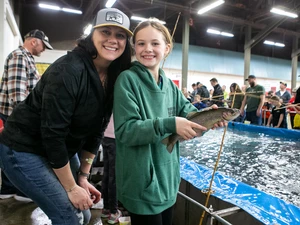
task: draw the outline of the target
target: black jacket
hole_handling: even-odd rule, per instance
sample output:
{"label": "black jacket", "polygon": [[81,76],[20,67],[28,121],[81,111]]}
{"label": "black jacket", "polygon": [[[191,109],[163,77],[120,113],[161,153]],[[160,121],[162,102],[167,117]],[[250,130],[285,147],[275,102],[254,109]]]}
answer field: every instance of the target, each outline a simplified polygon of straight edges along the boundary
{"label": "black jacket", "polygon": [[82,149],[95,154],[99,147],[104,131],[107,126],[112,112],[113,96],[106,96],[99,77],[91,57],[83,49],[77,48],[54,62],[46,71],[34,89],[23,102],[19,103],[6,122],[5,128],[1,136],[1,142],[17,151],[28,152],[47,157],[53,168],[60,168],[67,164],[68,160],[77,152]]}
{"label": "black jacket", "polygon": [[211,104],[215,104],[220,107],[224,107],[224,102],[221,101],[224,100],[223,91],[220,85],[219,84],[215,84],[217,85],[213,86],[214,90],[212,97],[219,96],[221,97],[213,98],[212,99]]}

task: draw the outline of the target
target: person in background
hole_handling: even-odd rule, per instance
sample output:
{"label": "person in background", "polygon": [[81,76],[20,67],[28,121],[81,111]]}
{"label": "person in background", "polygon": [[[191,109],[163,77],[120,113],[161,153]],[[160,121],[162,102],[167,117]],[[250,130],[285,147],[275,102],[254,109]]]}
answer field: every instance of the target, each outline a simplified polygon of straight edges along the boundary
{"label": "person in background", "polygon": [[195,130],[201,134],[206,128],[186,119],[187,113],[198,111],[184,96],[174,83],[167,78],[163,70],[159,68],[160,64],[170,52],[173,45],[171,36],[167,28],[155,19],[151,19],[140,23],[134,30],[132,40],[134,47],[137,61],[132,63],[132,67],[121,74],[116,82],[114,96],[114,121],[117,153],[116,162],[117,195],[119,200],[129,212],[132,225],[172,225],[173,209],[177,196],[180,180],[179,149],[179,142],[175,144],[173,151],[169,153],[166,146],[160,141],[172,133],[177,133],[186,140],[194,138],[197,134]]}
{"label": "person in background", "polygon": [[[244,94],[241,90],[238,84],[237,83],[233,83],[230,85],[230,89],[228,105],[231,109],[232,108],[240,109],[243,101],[244,95]],[[241,116],[240,114],[240,116],[233,120],[233,121],[238,122],[244,122],[245,115]]]}
{"label": "person in background", "polygon": [[[295,111],[293,107],[288,107],[287,109],[287,113],[289,113],[290,117],[291,128],[293,129],[294,127],[294,118],[296,114],[296,113],[293,112]],[[297,88],[293,88],[292,91],[291,100],[290,98],[289,103],[286,104],[289,105],[294,104],[296,95]]]}
{"label": "person in background", "polygon": [[269,91],[268,92],[268,96],[270,97],[274,96],[274,92],[275,91],[271,90]]}
{"label": "person in background", "polygon": [[207,107],[205,103],[201,102],[201,98],[200,95],[195,95],[194,102],[192,104],[199,110],[200,110]]}
{"label": "person in background", "polygon": [[[262,108],[262,116],[263,124],[261,125],[266,125],[271,114],[271,111],[274,106],[272,104],[270,100],[272,96],[268,95],[265,98],[265,100],[264,104]],[[272,124],[272,121],[271,122]]]}
{"label": "person in background", "polygon": [[190,96],[191,96],[191,102],[194,102],[194,98],[198,91],[197,89],[197,85],[194,83],[193,82],[192,87],[193,91],[192,92]]}
{"label": "person in background", "polygon": [[111,224],[115,224],[119,222],[119,219],[122,215],[121,211],[118,208],[118,202],[116,194],[116,180],[115,171],[116,151],[116,147],[114,129],[113,116],[111,116],[110,121],[104,133],[103,143],[102,141],[103,154],[104,170],[102,182],[102,195],[104,206],[101,216],[103,218],[108,218],[107,223]]}
{"label": "person in background", "polygon": [[228,92],[226,90],[226,85],[222,85],[222,89],[224,97],[224,107],[228,107],[228,105],[226,101],[228,100],[228,96],[229,96]]}
{"label": "person in background", "polygon": [[245,108],[247,105],[246,120],[251,122],[251,124],[257,125],[261,125],[262,123],[262,107],[265,101],[265,91],[264,87],[258,84],[255,75],[249,75],[247,79],[244,80],[249,82],[250,87],[247,88],[246,91],[240,110],[242,117],[245,113]]}
{"label": "person in background", "polygon": [[300,87],[298,87],[296,91],[295,99],[294,104],[298,104],[297,106],[293,106],[294,110],[294,112],[295,110],[297,115],[294,116],[294,125],[293,129],[300,129]]}
{"label": "person in background", "polygon": [[[131,60],[131,47],[128,39],[133,33],[129,30],[130,20],[122,11],[113,8],[99,10],[93,22],[93,27],[89,35],[78,40],[76,47],[50,65],[28,97],[16,106],[6,122],[5,127],[0,137],[0,167],[14,185],[35,202],[49,218],[53,225],[71,225],[88,224],[91,215],[89,209],[93,204],[100,201],[101,194],[88,180],[91,165],[101,143],[104,131],[112,114],[113,98],[113,90],[116,79],[123,70],[129,68]],[[81,156],[77,168],[70,166],[70,160],[79,151]]]}
{"label": "person in background", "polygon": [[216,78],[212,78],[210,81],[212,86],[214,89],[211,102],[210,105],[215,104],[219,107],[224,107],[224,101],[223,103],[224,97],[223,91],[221,87],[218,83],[218,80]]}
{"label": "person in background", "polygon": [[182,91],[183,95],[186,97],[189,102],[192,102],[191,97],[189,92],[188,92],[186,87],[184,87]]}
{"label": "person in background", "polygon": [[280,99],[276,94],[274,97],[273,95],[270,99],[271,102],[274,106],[271,113],[270,117],[268,118],[267,127],[268,125],[269,127],[272,120],[273,127],[276,128],[287,128],[286,109],[287,108],[284,108],[285,105],[281,103]]}
{"label": "person in background", "polygon": [[[35,64],[34,56],[40,56],[42,52],[44,52],[46,48],[51,50],[53,49],[49,42],[48,38],[43,31],[37,29],[31,31],[24,36],[24,44],[9,54],[5,60],[4,69],[0,85],[0,118],[3,122],[4,127],[8,117],[9,117],[13,110],[20,102],[24,100],[33,89],[40,78],[38,71]],[[32,200],[28,198],[12,184],[1,169],[1,177],[2,181],[0,193],[0,199],[4,199],[13,197],[17,200],[27,202],[31,202]]]}
{"label": "person in background", "polygon": [[200,95],[201,99],[202,97],[202,102],[206,104],[208,103],[210,96],[209,92],[206,86],[199,82],[197,82],[197,94]]}
{"label": "person in background", "polygon": [[286,90],[287,84],[287,83],[281,81],[280,84],[280,90],[275,93],[275,95],[279,96],[280,98],[281,100],[282,98],[282,103],[286,104],[287,103],[288,103],[291,98],[291,94]]}

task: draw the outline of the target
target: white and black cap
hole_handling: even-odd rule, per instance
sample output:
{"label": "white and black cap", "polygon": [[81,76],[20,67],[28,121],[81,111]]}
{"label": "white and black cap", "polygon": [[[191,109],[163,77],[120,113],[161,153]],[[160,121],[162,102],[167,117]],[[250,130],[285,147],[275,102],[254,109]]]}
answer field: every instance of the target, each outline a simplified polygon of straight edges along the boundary
{"label": "white and black cap", "polygon": [[130,26],[130,21],[128,17],[122,12],[119,10],[115,8],[107,8],[99,11],[98,12],[94,20],[93,24],[93,28],[96,28],[106,26],[114,26],[119,27],[125,30],[128,35],[131,36],[134,34],[129,30]]}

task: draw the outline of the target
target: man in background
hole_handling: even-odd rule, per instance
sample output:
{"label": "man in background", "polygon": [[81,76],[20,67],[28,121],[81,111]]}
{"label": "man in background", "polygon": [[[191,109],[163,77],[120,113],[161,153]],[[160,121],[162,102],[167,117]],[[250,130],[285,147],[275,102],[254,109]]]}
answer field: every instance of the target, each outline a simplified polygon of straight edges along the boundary
{"label": "man in background", "polygon": [[280,84],[280,90],[275,93],[278,97],[281,97],[279,98],[283,100],[281,101],[285,104],[288,103],[291,98],[291,94],[286,90],[287,84],[287,83],[281,81]]}
{"label": "man in background", "polygon": [[[33,89],[40,78],[40,77],[35,64],[34,56],[40,56],[43,51],[45,51],[45,48],[52,50],[53,49],[49,42],[48,38],[43,31],[37,30],[32,30],[24,36],[24,44],[9,54],[6,59],[4,66],[4,71],[0,85],[0,118],[3,122],[4,126],[7,119],[17,104],[25,99]],[[14,187],[2,171],[1,174],[2,183],[0,193],[0,199],[4,199],[12,197],[15,197],[16,200],[29,202],[31,199],[25,197],[24,194]]]}
{"label": "man in background", "polygon": [[215,78],[212,78],[210,81],[211,84],[214,89],[213,92],[212,96],[211,105],[215,104],[219,107],[224,107],[224,101],[223,103],[224,98],[224,94],[222,89],[218,82],[219,81]]}
{"label": "man in background", "polygon": [[199,82],[197,82],[197,94],[200,95],[201,98],[203,103],[207,104],[208,100],[209,100],[210,96],[209,92],[206,86]]}
{"label": "man in background", "polygon": [[247,106],[246,113],[246,120],[251,122],[251,124],[258,125],[262,125],[262,107],[265,101],[265,88],[262,86],[257,84],[256,77],[255,75],[249,75],[247,79],[244,80],[249,82],[247,83],[251,86],[246,89],[246,93],[242,103],[242,105],[240,109],[241,115],[243,116],[245,112],[244,108]]}

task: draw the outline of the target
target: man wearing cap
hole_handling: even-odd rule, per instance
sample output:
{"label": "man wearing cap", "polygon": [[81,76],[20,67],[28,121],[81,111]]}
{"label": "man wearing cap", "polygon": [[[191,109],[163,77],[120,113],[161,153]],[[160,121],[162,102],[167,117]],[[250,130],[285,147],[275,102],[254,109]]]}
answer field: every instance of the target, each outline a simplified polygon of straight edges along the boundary
{"label": "man wearing cap", "polygon": [[[34,57],[32,56],[39,56],[46,48],[53,49],[49,43],[49,39],[44,33],[44,32],[36,29],[31,31],[24,36],[24,44],[9,54],[6,59],[4,66],[4,71],[0,85],[0,118],[4,124],[16,105],[25,99],[35,86],[40,77],[35,64]],[[22,201],[31,201],[30,199],[21,197],[25,196],[13,186],[1,170],[2,184],[0,194],[0,199],[8,198],[15,196],[16,199]]]}
{"label": "man wearing cap", "polygon": [[291,98],[291,94],[286,90],[287,84],[287,83],[280,81],[280,90],[275,93],[278,97],[281,97],[279,98],[283,100],[281,101],[285,104],[288,103]]}
{"label": "man wearing cap", "polygon": [[211,85],[212,86],[214,90],[213,91],[211,103],[212,104],[210,105],[215,104],[219,107],[224,107],[224,101],[223,103],[224,98],[224,94],[222,88],[219,84],[217,79],[216,78],[212,78],[210,81]]}
{"label": "man wearing cap", "polygon": [[265,99],[265,88],[262,86],[257,84],[256,78],[255,75],[249,75],[247,79],[244,80],[249,82],[247,83],[251,86],[246,89],[246,93],[244,98],[240,109],[242,117],[244,115],[245,111],[245,106],[247,106],[246,113],[246,120],[251,122],[251,124],[258,125],[262,125],[262,107],[264,103]]}

